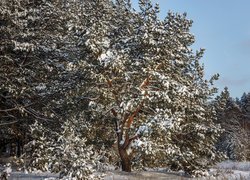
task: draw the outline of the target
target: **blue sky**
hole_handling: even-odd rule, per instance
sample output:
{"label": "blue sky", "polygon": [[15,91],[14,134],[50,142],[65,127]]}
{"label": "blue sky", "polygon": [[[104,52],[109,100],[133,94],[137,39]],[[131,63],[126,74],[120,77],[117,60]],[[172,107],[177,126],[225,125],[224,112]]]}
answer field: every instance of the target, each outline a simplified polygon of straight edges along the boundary
{"label": "blue sky", "polygon": [[[180,13],[187,12],[188,18],[194,21],[191,31],[196,37],[196,41],[194,45],[194,49],[205,48],[206,50],[204,57],[201,59],[205,66],[205,73],[208,80],[213,74],[218,73],[220,74],[220,79],[216,82],[216,86],[221,90],[226,86],[228,87],[232,97],[241,97],[244,92],[250,92],[250,8],[250,0],[180,0],[152,0],[153,4],[158,3],[160,6],[161,12],[159,15],[162,20],[169,10]],[[132,0],[134,7],[136,7],[138,0]]]}

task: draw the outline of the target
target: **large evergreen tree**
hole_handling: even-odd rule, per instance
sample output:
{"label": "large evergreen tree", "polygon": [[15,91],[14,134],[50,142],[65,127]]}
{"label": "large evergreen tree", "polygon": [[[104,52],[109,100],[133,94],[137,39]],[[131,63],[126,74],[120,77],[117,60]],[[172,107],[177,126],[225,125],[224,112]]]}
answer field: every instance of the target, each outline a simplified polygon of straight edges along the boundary
{"label": "large evergreen tree", "polygon": [[[126,6],[119,1],[114,5],[120,10],[108,14],[102,13],[103,28],[88,32],[97,38],[92,41],[99,43],[87,44],[98,56],[93,56],[89,65],[94,84],[92,86],[96,99],[90,102],[96,109],[92,113],[92,117],[97,119],[106,126],[113,126],[116,132],[118,149],[123,171],[131,171],[131,163],[134,159],[134,152],[139,152],[145,166],[149,166],[153,164],[167,164],[176,169],[183,169],[189,173],[196,173],[198,169],[203,169],[216,160],[216,153],[213,146],[220,130],[213,122],[214,114],[213,108],[208,106],[207,101],[215,90],[210,88],[209,82],[204,79],[203,67],[198,63],[204,51],[200,50],[194,53],[190,47],[194,42],[194,37],[189,32],[192,22],[183,15],[169,13],[164,21],[159,20],[157,14],[159,10],[158,6],[153,7],[150,1],[142,0],[139,3],[141,11],[137,13],[132,11],[129,5]],[[110,127],[106,127],[107,133],[106,137],[112,137],[109,131]],[[218,77],[214,75],[211,82]]]}

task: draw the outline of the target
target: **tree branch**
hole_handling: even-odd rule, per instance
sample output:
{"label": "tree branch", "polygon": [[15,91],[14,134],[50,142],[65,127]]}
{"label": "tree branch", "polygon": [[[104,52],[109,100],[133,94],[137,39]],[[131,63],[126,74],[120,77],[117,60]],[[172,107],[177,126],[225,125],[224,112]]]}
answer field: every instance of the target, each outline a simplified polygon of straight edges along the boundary
{"label": "tree branch", "polygon": [[141,109],[143,105],[143,100],[140,104],[132,114],[131,116],[128,116],[130,117],[126,120],[127,122],[127,128],[129,129],[131,125],[133,122],[134,118],[138,113]]}
{"label": "tree branch", "polygon": [[15,121],[3,123],[0,124],[0,126],[3,126],[13,124],[19,121],[17,120]]}
{"label": "tree branch", "polygon": [[19,110],[19,108],[17,107],[8,109],[0,110],[0,112],[7,112],[17,110]]}

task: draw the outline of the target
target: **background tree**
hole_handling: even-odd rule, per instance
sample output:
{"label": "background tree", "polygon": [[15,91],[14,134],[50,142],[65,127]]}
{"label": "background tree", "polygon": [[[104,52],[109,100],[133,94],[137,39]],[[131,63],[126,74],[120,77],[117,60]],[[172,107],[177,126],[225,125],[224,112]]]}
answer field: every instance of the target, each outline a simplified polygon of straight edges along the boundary
{"label": "background tree", "polygon": [[222,93],[221,91],[221,95],[216,98],[216,106],[217,114],[218,120],[217,118],[217,123],[219,123],[224,130],[224,131],[220,138],[219,139],[217,146],[218,150],[225,152],[229,159],[234,160],[240,161],[245,160],[247,159],[249,152],[248,147],[249,149],[249,135],[248,137],[249,130],[243,127],[243,123],[245,115],[243,110],[230,95],[227,86]]}
{"label": "background tree", "polygon": [[[1,108],[0,112],[1,120],[1,126],[7,128],[1,128],[1,139],[24,139],[27,126],[31,124],[35,119],[53,128],[60,127],[59,122],[63,117],[69,117],[73,109],[76,110],[76,104],[80,105],[84,101],[80,98],[86,73],[80,69],[83,67],[75,57],[79,55],[79,51],[76,45],[75,32],[69,30],[73,22],[77,21],[73,12],[75,4],[72,2],[65,3],[45,1],[11,0],[11,1],[1,1],[1,35],[1,59],[0,64],[1,85],[0,89],[1,101]],[[78,92],[77,97],[74,93]]]}

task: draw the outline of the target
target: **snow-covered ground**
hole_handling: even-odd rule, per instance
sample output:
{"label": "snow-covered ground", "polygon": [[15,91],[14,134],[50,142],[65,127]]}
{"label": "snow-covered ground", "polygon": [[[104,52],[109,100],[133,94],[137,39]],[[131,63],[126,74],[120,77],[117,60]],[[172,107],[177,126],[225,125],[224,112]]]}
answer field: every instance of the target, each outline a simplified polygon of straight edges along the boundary
{"label": "snow-covered ground", "polygon": [[52,180],[59,179],[59,175],[58,174],[46,173],[29,173],[29,174],[21,172],[12,172],[10,175],[9,179],[7,180]]}
{"label": "snow-covered ground", "polygon": [[[210,171],[210,175],[212,176],[207,177],[195,178],[193,179],[200,180],[250,180],[250,162],[239,162],[225,161],[221,163],[220,163],[212,169]],[[182,180],[191,179],[189,178],[184,176],[182,172],[168,172],[163,169],[162,169],[158,171],[156,170],[152,170],[137,172],[128,173],[119,171],[117,170],[112,170],[108,171],[106,177],[105,175],[104,180],[152,180],[150,179],[159,180]],[[10,175],[9,180],[42,180],[47,180],[58,179],[59,175],[58,174],[44,173],[41,172],[29,174],[22,172],[17,172],[15,171],[10,173]]]}
{"label": "snow-covered ground", "polygon": [[225,177],[229,179],[230,180],[250,180],[250,162],[237,162],[229,161],[225,161],[220,163],[215,167],[217,169],[212,169],[212,172],[218,172],[218,174],[223,174],[218,177]]}
{"label": "snow-covered ground", "polygon": [[[193,179],[200,180],[250,180],[250,162],[241,162],[225,161],[218,164],[213,168],[209,171],[210,176],[206,177],[194,178]],[[106,178],[105,176],[105,180],[133,180],[152,179],[159,180],[164,179],[179,180],[192,179],[185,176],[183,172],[167,172],[163,170],[165,169],[161,169],[158,171],[153,171],[153,170],[138,172],[127,173],[119,171],[112,171],[108,172]]]}
{"label": "snow-covered ground", "polygon": [[234,170],[245,171],[250,172],[250,161],[246,162],[237,162],[229,161],[226,161],[222,162],[218,164],[217,165],[216,167],[220,169],[227,169]]}
{"label": "snow-covered ground", "polygon": [[128,173],[119,171],[111,171],[113,172],[108,172],[106,176],[105,175],[104,180],[183,180],[188,179],[180,174],[174,173],[165,172],[151,171],[145,171]]}
{"label": "snow-covered ground", "polygon": [[158,180],[188,180],[192,179],[199,180],[250,180],[250,171],[229,170],[223,169],[211,169],[210,174],[210,176],[197,178],[190,178],[177,173],[165,172],[148,171],[138,172],[129,173],[121,172],[109,172],[105,178],[103,179],[108,180]]}

